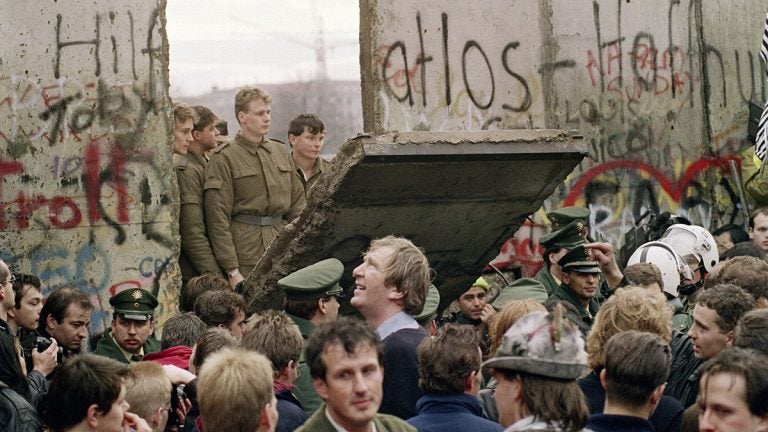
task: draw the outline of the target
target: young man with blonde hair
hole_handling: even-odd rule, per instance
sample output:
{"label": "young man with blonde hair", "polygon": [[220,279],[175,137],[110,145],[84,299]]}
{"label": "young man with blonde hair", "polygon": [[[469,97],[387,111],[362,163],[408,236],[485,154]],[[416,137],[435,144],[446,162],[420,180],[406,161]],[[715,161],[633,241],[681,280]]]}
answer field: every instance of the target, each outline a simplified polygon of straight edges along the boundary
{"label": "young man with blonde hair", "polygon": [[278,420],[278,416],[273,389],[273,373],[269,360],[261,354],[251,351],[235,348],[225,348],[209,356],[203,365],[199,374],[198,391],[198,399],[202,422],[206,431],[241,431],[270,432],[274,431]]}
{"label": "young man with blonde hair", "polygon": [[206,225],[214,255],[219,266],[226,274],[232,288],[245,279],[283,227],[298,216],[305,206],[305,193],[302,183],[295,173],[295,164],[284,144],[267,137],[271,116],[271,96],[265,91],[257,87],[248,87],[238,91],[235,97],[235,113],[241,130],[232,142],[219,146],[213,153],[206,169],[204,186],[205,194],[204,200]]}
{"label": "young man with blonde hair", "polygon": [[160,364],[152,362],[141,362],[128,365],[131,372],[125,380],[126,393],[125,398],[131,408],[132,412],[147,421],[154,432],[164,432],[167,423],[171,406],[171,397],[172,385],[163,368]]}
{"label": "young man with blonde hair", "polygon": [[353,272],[355,283],[354,295],[350,302],[363,316],[368,324],[373,328],[384,345],[384,358],[382,366],[387,370],[384,380],[384,394],[380,412],[394,415],[406,420],[416,414],[416,402],[421,395],[418,385],[418,360],[416,350],[418,345],[428,334],[413,317],[422,311],[430,281],[430,269],[425,253],[409,240],[401,237],[389,236],[372,241],[363,261]]}

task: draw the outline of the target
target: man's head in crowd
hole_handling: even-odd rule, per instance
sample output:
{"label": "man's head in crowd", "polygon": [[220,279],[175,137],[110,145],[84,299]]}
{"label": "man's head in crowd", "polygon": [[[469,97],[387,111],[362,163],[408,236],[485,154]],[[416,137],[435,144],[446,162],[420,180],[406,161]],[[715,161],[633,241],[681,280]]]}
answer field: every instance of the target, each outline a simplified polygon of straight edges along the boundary
{"label": "man's head in crowd", "polygon": [[268,133],[271,116],[271,97],[269,93],[262,89],[257,87],[246,87],[241,89],[236,93],[234,105],[236,118],[240,126],[243,137],[254,142],[261,142],[262,138]]}
{"label": "man's head in crowd", "polygon": [[57,432],[74,430],[107,431],[121,431],[129,406],[125,398],[126,392],[124,381],[129,372],[128,366],[108,358],[90,354],[82,354],[70,358],[58,367],[52,378],[46,400],[44,415],[47,425]]}
{"label": "man's head in crowd", "polygon": [[171,407],[171,397],[172,385],[163,368],[160,364],[153,362],[139,362],[128,365],[131,372],[125,380],[126,393],[125,398],[129,405],[131,411],[148,422],[154,432],[164,432]]}
{"label": "man's head in crowd", "polygon": [[329,414],[335,422],[348,430],[356,430],[369,427],[381,404],[383,389],[382,348],[376,335],[367,324],[350,318],[341,318],[335,322],[320,324],[307,341],[306,358],[317,394],[324,400]]}
{"label": "man's head in crowd", "polygon": [[297,160],[314,160],[319,157],[324,144],[325,132],[325,126],[321,119],[316,115],[312,114],[301,114],[290,121],[288,128],[288,138],[292,151],[293,156]]}
{"label": "man's head in crowd", "polygon": [[175,103],[173,107],[174,120],[173,139],[173,152],[177,154],[183,155],[187,154],[190,145],[193,139],[192,132],[196,116],[194,110],[187,105],[180,103]]}
{"label": "man's head in crowd", "polygon": [[268,310],[252,316],[246,328],[241,341],[242,348],[262,353],[270,360],[274,374],[274,380],[289,385],[294,383],[297,377],[299,361],[303,344],[303,338],[299,329],[292,319],[283,312]]}
{"label": "man's head in crowd", "polygon": [[72,351],[79,352],[83,342],[88,336],[88,329],[91,319],[91,314],[94,308],[86,294],[74,288],[60,288],[52,293],[45,301],[40,313],[39,329],[57,340],[58,345]]}
{"label": "man's head in crowd", "polygon": [[392,236],[372,241],[369,250],[365,253],[363,263],[354,269],[355,286],[354,295],[350,302],[365,318],[370,323],[376,326],[402,310],[411,315],[416,315],[422,310],[430,282],[430,269],[425,253],[408,239]]}
{"label": "man's head in crowd", "polygon": [[559,260],[562,270],[562,282],[569,286],[574,295],[585,305],[599,292],[599,279],[600,269],[598,263],[591,256],[590,250],[580,245],[571,249]]}
{"label": "man's head in crowd", "polygon": [[768,306],[768,263],[762,259],[746,256],[739,256],[726,261],[722,261],[715,267],[705,283],[705,287],[711,287],[720,284],[733,284],[739,286],[750,294],[755,300],[758,307],[764,307]]}
{"label": "man's head in crowd", "polygon": [[745,231],[743,227],[735,224],[727,224],[713,231],[712,234],[717,244],[718,250],[718,254],[722,256],[726,252],[732,248],[737,244],[749,240],[749,234]]}
{"label": "man's head in crowd", "polygon": [[581,333],[576,325],[563,316],[564,308],[558,305],[553,313],[533,312],[519,319],[506,333],[494,356],[483,364],[484,370],[490,371],[497,381],[495,398],[499,413],[499,422],[506,427],[528,416],[535,416],[538,421],[547,423],[550,427],[568,430],[579,430],[586,424],[589,412],[580,389],[576,380],[584,373],[586,362]]}
{"label": "man's head in crowd", "polygon": [[17,328],[21,328],[30,331],[36,330],[38,325],[43,304],[43,297],[41,291],[41,282],[39,278],[33,275],[27,274],[16,274],[13,284],[13,289],[15,296],[15,303],[9,314],[9,321]]}
{"label": "man's head in crowd", "polygon": [[208,107],[198,105],[191,107],[195,114],[196,119],[192,129],[192,143],[189,148],[196,153],[200,154],[213,149],[219,144],[217,142],[218,130],[215,125],[220,121]]}
{"label": "man's head in crowd", "polygon": [[310,321],[316,325],[325,322],[333,321],[337,319],[340,306],[338,297],[343,296],[343,289],[338,284],[343,274],[344,266],[338,259],[330,258],[300,269],[280,279],[277,284],[285,293],[284,309],[290,315]]}
{"label": "man's head in crowd", "polygon": [[229,284],[221,275],[215,275],[210,273],[206,273],[192,278],[181,288],[179,303],[179,308],[181,312],[193,312],[196,300],[204,293],[208,291],[221,290],[231,291]]}
{"label": "man's head in crowd", "polygon": [[629,280],[631,284],[636,285],[655,292],[663,292],[664,283],[661,272],[655,264],[648,262],[639,262],[627,266],[624,270],[624,276]]}
{"label": "man's head in crowd", "polygon": [[723,432],[768,432],[768,359],[754,351],[740,348],[730,348],[722,352],[705,364],[699,383],[698,401],[699,411],[699,430],[706,432],[714,431]]}
{"label": "man's head in crowd", "polygon": [[212,354],[226,347],[236,347],[240,342],[225,329],[216,327],[206,330],[197,340],[190,358],[189,372],[198,373],[207,358]]}
{"label": "man's head in crowd", "polygon": [[665,297],[659,293],[651,293],[640,287],[620,288],[602,305],[586,340],[586,346],[589,367],[594,370],[600,369],[605,363],[605,351],[607,342],[612,336],[625,331],[633,330],[653,333],[668,343],[672,337],[672,329],[671,325],[672,311],[667,307]]}
{"label": "man's head in crowd", "polygon": [[176,346],[185,346],[192,348],[199,337],[206,331],[207,327],[205,323],[192,312],[183,313],[172,316],[166,320],[162,327],[161,349],[164,350]]}
{"label": "man's head in crowd", "polygon": [[201,416],[206,431],[274,431],[278,419],[277,404],[273,389],[273,372],[268,359],[257,352],[234,348],[225,348],[211,355],[200,370],[198,386],[198,399]]}
{"label": "man's head in crowd", "polygon": [[434,393],[449,394],[464,393],[475,395],[479,392],[482,376],[480,370],[482,359],[480,348],[480,337],[477,331],[470,326],[453,324],[449,324],[440,328],[434,337],[424,339],[420,344],[417,351],[419,363],[419,387],[426,393]]}
{"label": "man's head in crowd", "polygon": [[15,279],[11,273],[6,263],[0,260],[0,285],[0,310],[0,319],[7,320],[7,316],[13,307],[15,302],[15,294],[12,285]]}
{"label": "man's head in crowd", "polygon": [[768,207],[764,207],[755,210],[752,214],[749,221],[749,238],[753,240],[764,252],[768,252]]}
{"label": "man's head in crowd", "polygon": [[487,304],[487,298],[489,286],[488,282],[484,278],[480,277],[463,293],[462,293],[456,301],[458,307],[461,313],[466,317],[473,320],[480,320],[483,312]]}
{"label": "man's head in crowd", "polygon": [[693,323],[688,333],[692,340],[695,358],[706,360],[716,355],[733,344],[734,330],[739,320],[745,313],[754,308],[755,304],[754,299],[748,293],[738,286],[730,284],[721,284],[705,289],[699,296],[693,314]]}
{"label": "man's head in crowd", "polygon": [[762,308],[760,309],[754,309],[744,314],[739,321],[735,329],[733,347],[748,348],[753,349],[768,357],[768,309]]}
{"label": "man's head in crowd", "polygon": [[608,341],[605,348],[605,366],[599,375],[606,392],[606,407],[611,407],[614,412],[618,410],[625,413],[641,413],[646,420],[654,410],[662,396],[670,369],[672,357],[668,343],[656,334],[631,330],[618,333],[611,337]]}
{"label": "man's head in crowd", "polygon": [[246,324],[245,307],[245,303],[242,296],[230,290],[216,290],[206,292],[199,296],[194,306],[194,312],[209,328],[214,327],[218,327],[226,329],[235,337],[241,337]]}
{"label": "man's head in crowd", "polygon": [[111,324],[111,334],[116,344],[125,351],[131,354],[139,354],[145,343],[154,332],[154,310],[158,305],[158,301],[149,291],[139,288],[134,288],[121,292],[110,298],[110,303],[114,309],[113,318]]}

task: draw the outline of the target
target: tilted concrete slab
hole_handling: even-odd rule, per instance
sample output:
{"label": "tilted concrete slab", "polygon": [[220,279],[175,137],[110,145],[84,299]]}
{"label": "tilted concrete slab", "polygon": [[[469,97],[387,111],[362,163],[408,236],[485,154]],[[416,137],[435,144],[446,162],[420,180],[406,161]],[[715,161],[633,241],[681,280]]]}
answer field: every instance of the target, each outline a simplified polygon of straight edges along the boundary
{"label": "tilted concrete slab", "polygon": [[273,243],[245,283],[250,293],[249,312],[281,307],[283,296],[274,282],[292,271],[328,257],[338,258],[346,265],[342,285],[349,296],[353,287],[351,273],[371,240],[391,234],[405,236],[424,249],[435,272],[435,283],[442,293],[443,307],[460,294],[498,252],[500,245],[516,231],[527,216],[534,212],[587,154],[586,143],[566,132],[555,130],[510,130],[504,131],[452,132],[411,132],[359,137],[348,141],[341,149],[328,170],[315,186],[304,212]]}

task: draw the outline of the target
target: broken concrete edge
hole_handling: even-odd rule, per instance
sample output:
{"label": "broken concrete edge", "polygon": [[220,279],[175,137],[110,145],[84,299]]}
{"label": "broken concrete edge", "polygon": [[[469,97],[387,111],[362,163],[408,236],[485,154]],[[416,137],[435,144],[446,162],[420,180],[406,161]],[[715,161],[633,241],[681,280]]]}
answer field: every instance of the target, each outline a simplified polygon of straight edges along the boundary
{"label": "broken concrete edge", "polygon": [[[327,170],[334,175],[323,175],[315,185],[303,212],[282,231],[266,251],[245,281],[247,309],[249,314],[268,309],[282,309],[284,296],[276,284],[278,279],[298,269],[327,257],[315,247],[316,232],[322,232],[329,222],[325,215],[334,204],[332,195],[336,192],[350,170],[367,157],[387,155],[399,156],[412,154],[407,148],[430,144],[445,150],[460,144],[514,143],[524,150],[529,145],[545,143],[554,145],[548,147],[547,151],[574,159],[572,167],[553,170],[553,174],[564,179],[587,153],[585,144],[571,132],[556,130],[515,130],[514,134],[522,134],[522,137],[510,139],[510,131],[444,132],[420,132],[394,133],[376,136],[361,135],[348,141],[341,148]],[[550,182],[531,201],[524,214],[512,219],[505,229],[500,231],[494,242],[470,269],[465,266],[440,266],[441,310],[461,292],[456,291],[473,280],[497,254],[500,246],[517,231],[527,217],[539,209],[545,198],[552,194],[561,182]],[[364,241],[359,252],[364,252],[368,240]]]}

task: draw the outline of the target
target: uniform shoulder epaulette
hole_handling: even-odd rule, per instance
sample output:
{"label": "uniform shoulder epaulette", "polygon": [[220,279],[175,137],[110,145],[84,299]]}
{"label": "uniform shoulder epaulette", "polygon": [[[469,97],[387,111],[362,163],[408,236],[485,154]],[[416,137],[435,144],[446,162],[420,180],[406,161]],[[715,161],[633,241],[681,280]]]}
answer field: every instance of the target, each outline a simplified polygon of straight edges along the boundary
{"label": "uniform shoulder epaulette", "polygon": [[277,142],[281,144],[285,145],[285,142],[282,141],[278,139],[270,137],[268,137],[269,140]]}
{"label": "uniform shoulder epaulette", "polygon": [[219,152],[228,146],[230,143],[231,142],[227,141],[214,148],[212,152],[214,153],[218,153]]}

